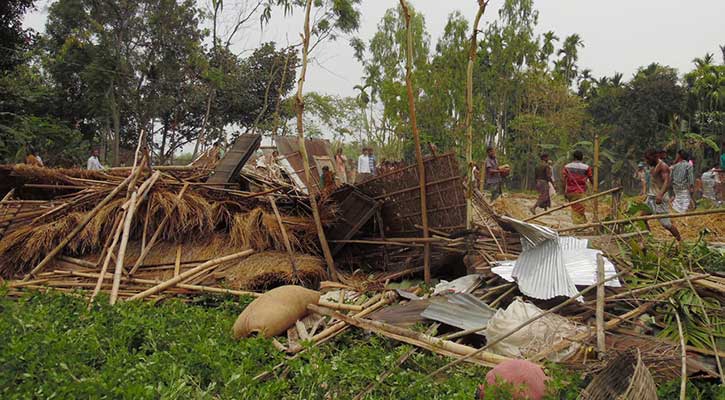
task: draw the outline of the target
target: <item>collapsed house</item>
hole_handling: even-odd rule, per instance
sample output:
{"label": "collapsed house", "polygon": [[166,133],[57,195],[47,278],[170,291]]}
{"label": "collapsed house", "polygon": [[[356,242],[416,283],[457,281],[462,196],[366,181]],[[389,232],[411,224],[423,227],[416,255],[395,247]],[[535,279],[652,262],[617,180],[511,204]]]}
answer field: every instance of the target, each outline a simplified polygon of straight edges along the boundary
{"label": "collapsed house", "polygon": [[[677,290],[689,289],[709,302],[721,300],[725,289],[723,273],[687,271],[677,276],[657,276],[648,287],[629,287],[626,277],[635,281],[644,277],[617,250],[593,249],[592,240],[561,234],[558,230],[497,213],[475,190],[472,227],[466,230],[466,202],[461,169],[453,152],[424,158],[430,237],[423,237],[418,170],[414,165],[397,168],[356,185],[344,185],[322,196],[318,179],[306,180],[297,138],[277,138],[279,174],[268,174],[258,152],[260,135],[242,135],[220,159],[216,153],[207,153],[188,166],[151,166],[140,156],[135,166],[97,171],[40,168],[23,165],[0,165],[0,276],[7,281],[10,296],[28,290],[55,290],[85,295],[92,300],[108,295],[111,302],[141,299],[187,298],[200,293],[222,293],[260,297],[267,290],[284,285],[300,285],[320,291],[319,300],[301,307],[275,345],[292,355],[304,351],[300,340],[323,344],[353,326],[455,359],[490,366],[514,358],[559,362],[595,373],[611,373],[625,356],[638,364],[620,379],[651,381],[650,373],[659,380],[679,376],[684,360],[689,376],[722,377],[721,354],[713,334],[711,346],[689,346],[683,359],[678,343],[654,337],[642,320]],[[307,194],[320,195],[320,213],[338,274],[334,282],[323,259]],[[442,279],[432,290],[392,282],[421,275],[425,245],[431,246],[430,268]],[[321,140],[305,141],[313,177],[333,161],[329,143]],[[419,322],[430,326],[426,334],[408,329]],[[592,390],[614,390],[601,378]],[[599,355],[608,355],[596,361],[592,353],[595,338]],[[605,235],[609,242],[621,241],[615,231]],[[258,379],[275,375],[273,370]]]}

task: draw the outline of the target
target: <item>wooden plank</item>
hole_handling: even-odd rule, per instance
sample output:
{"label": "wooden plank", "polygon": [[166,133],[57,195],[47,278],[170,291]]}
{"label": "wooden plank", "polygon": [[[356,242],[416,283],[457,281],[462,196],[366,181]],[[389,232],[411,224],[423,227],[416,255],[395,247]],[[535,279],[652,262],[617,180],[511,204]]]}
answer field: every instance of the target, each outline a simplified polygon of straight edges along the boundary
{"label": "wooden plank", "polygon": [[232,146],[230,150],[226,152],[215,168],[212,174],[206,182],[212,184],[230,183],[236,181],[242,168],[258,148],[261,143],[261,135],[255,134],[247,134],[239,136]]}

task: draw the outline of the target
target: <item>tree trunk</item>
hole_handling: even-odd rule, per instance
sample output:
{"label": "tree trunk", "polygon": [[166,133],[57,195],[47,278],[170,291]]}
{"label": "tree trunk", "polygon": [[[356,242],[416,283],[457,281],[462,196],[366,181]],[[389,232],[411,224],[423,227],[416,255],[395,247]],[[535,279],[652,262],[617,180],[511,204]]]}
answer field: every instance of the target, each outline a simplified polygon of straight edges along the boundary
{"label": "tree trunk", "polygon": [[[415,102],[413,91],[412,72],[413,47],[412,44],[412,33],[410,24],[411,16],[406,0],[399,0],[404,12],[407,35],[406,79],[407,94],[410,114],[410,120],[413,136],[418,170],[420,191],[421,214],[422,220],[424,238],[429,238],[429,234],[425,170],[424,165],[416,119]],[[430,283],[431,276],[430,271],[430,243],[426,242],[424,245],[424,279],[427,284]]]}
{"label": "tree trunk", "polygon": [[305,13],[303,37],[302,62],[300,76],[295,100],[297,115],[297,131],[299,138],[300,154],[301,152],[310,201],[311,207],[320,243],[328,269],[328,272],[331,278],[338,279],[338,276],[321,221],[315,192],[312,188],[313,184],[313,179],[310,168],[308,155],[306,151],[303,121],[304,102],[302,93],[307,70],[310,35],[310,13],[312,6],[312,0],[307,0]]}
{"label": "tree trunk", "polygon": [[120,112],[119,112],[114,93],[112,93],[111,111],[111,115],[113,124],[113,132],[111,150],[111,165],[115,167],[120,166]]}

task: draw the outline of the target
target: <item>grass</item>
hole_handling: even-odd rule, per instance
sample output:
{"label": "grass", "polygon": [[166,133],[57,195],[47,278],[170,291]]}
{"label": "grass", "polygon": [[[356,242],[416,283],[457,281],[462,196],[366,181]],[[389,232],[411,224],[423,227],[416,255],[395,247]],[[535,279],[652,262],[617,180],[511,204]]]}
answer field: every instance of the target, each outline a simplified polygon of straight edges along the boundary
{"label": "grass", "polygon": [[[285,378],[256,382],[252,378],[282,361],[283,357],[268,340],[257,338],[233,341],[229,332],[238,313],[250,302],[251,298],[209,297],[190,303],[171,301],[159,305],[135,302],[110,307],[102,299],[88,312],[85,301],[77,297],[54,293],[30,293],[19,299],[11,299],[0,292],[0,331],[5,336],[0,343],[0,399],[93,399],[97,398],[140,399],[344,399],[353,397],[385,370],[394,368],[396,372],[368,397],[378,399],[402,398],[411,399],[471,399],[476,386],[484,380],[486,369],[468,365],[452,369],[446,376],[431,380],[424,376],[448,360],[420,350],[401,368],[395,368],[396,359],[411,348],[355,329],[341,336],[336,341],[304,352],[300,358],[287,363],[289,369]],[[546,372],[550,375],[551,399],[575,399],[582,384],[578,377],[552,365]],[[488,398],[503,399],[510,398],[506,393],[490,393]],[[670,398],[667,393],[677,393],[678,385],[673,384],[663,398]]]}

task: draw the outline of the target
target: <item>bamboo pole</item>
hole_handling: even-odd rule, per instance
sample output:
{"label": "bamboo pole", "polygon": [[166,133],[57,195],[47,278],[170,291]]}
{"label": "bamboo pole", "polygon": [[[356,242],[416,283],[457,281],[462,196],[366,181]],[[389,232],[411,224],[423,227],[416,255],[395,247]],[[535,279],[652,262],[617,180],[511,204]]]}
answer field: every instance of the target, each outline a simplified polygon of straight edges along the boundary
{"label": "bamboo pole", "polygon": [[640,216],[623,219],[608,221],[603,221],[596,223],[592,223],[574,226],[572,227],[560,229],[557,231],[560,233],[575,231],[589,228],[597,226],[606,226],[632,222],[666,218],[680,218],[694,216],[698,216],[725,213],[725,208],[717,208],[719,209],[703,210],[697,211],[679,214],[680,213],[656,214]]}
{"label": "bamboo pole", "polygon": [[336,312],[329,312],[318,306],[312,304],[307,306],[309,310],[324,315],[329,315],[350,325],[387,337],[425,349],[438,354],[454,357],[459,357],[464,356],[469,360],[479,364],[491,367],[509,359],[510,358],[487,352],[481,352],[471,347],[444,340],[418,332],[398,327],[387,323],[350,316]]}
{"label": "bamboo pole", "polygon": [[[131,229],[131,225],[138,205],[142,202],[152,187],[161,175],[160,171],[156,171],[148,180],[144,181],[138,189],[132,192],[128,205],[125,218],[123,231],[116,261],[116,266],[114,274],[113,286],[110,297],[110,304],[113,305],[117,301],[121,275],[123,271],[123,264],[125,259],[125,255]],[[142,160],[139,170],[143,167],[144,160]]]}
{"label": "bamboo pole", "polygon": [[[600,360],[603,359],[606,350],[604,326],[604,308],[605,286],[600,284],[597,288],[596,318],[597,344],[598,356]],[[600,252],[597,256],[597,282],[603,281],[605,276],[604,271],[604,260],[602,255]]]}
{"label": "bamboo pole", "polygon": [[181,244],[178,244],[176,250],[176,254],[174,268],[174,276],[178,276],[180,273],[181,262],[182,246]]}
{"label": "bamboo pole", "polygon": [[200,265],[182,273],[147,290],[146,290],[133,296],[128,300],[139,300],[162,291],[179,283],[179,282],[207,269],[217,266],[219,264],[229,261],[248,256],[255,251],[250,249],[208,261]]}
{"label": "bamboo pole", "polygon": [[674,301],[670,300],[674,308],[680,342],[681,352],[681,373],[680,396],[680,400],[686,400],[687,373],[687,359],[686,346],[684,338],[683,329],[680,317],[679,312],[675,307]]}
{"label": "bamboo pole", "polygon": [[[593,192],[596,194],[599,190],[599,179],[600,157],[600,140],[598,132],[594,138],[594,144],[593,177]],[[593,218],[595,222],[599,222],[598,205],[598,198],[593,198]]]}
{"label": "bamboo pole", "polygon": [[125,255],[131,228],[131,223],[133,219],[135,212],[138,198],[138,194],[135,190],[131,195],[131,196],[125,216],[122,235],[118,253],[116,259],[116,264],[111,294],[110,297],[110,304],[114,305],[118,298],[118,294]]}
{"label": "bamboo pole", "polygon": [[572,205],[587,201],[604,196],[608,194],[616,192],[622,190],[622,187],[617,187],[603,192],[597,193],[581,199],[575,201],[569,202],[559,206],[555,207],[533,216],[524,219],[523,221],[526,222],[534,220],[557,211],[568,207]]}
{"label": "bamboo pole", "polygon": [[72,239],[85,228],[85,227],[98,213],[105,206],[122,190],[130,183],[135,174],[131,174],[115,188],[89,212],[85,215],[75,228],[52,250],[44,257],[42,261],[23,278],[24,281],[43,270],[47,265]]}
{"label": "bamboo pole", "polygon": [[472,157],[473,137],[473,129],[472,125],[473,115],[473,72],[477,51],[477,39],[478,27],[488,2],[483,0],[478,0],[478,10],[474,20],[468,56],[466,88],[466,118],[467,144],[466,151],[467,173],[466,212],[466,229],[471,229],[473,217],[473,207],[472,203],[473,191],[473,186],[476,184],[473,172],[474,165]]}
{"label": "bamboo pole", "polygon": [[[683,278],[681,279],[673,280],[634,290],[630,290],[607,297],[603,300],[606,302],[615,301],[619,299],[626,298],[632,295],[650,291],[664,287],[682,284],[687,282],[688,278]],[[695,282],[712,276],[709,274],[699,274],[690,277],[689,280]],[[596,302],[596,300],[585,302],[582,304],[589,305]]]}
{"label": "bamboo pole", "polygon": [[120,236],[123,229],[123,223],[127,211],[124,211],[121,216],[120,220],[118,220],[116,228],[113,235],[113,239],[109,247],[107,247],[105,259],[104,259],[99,278],[92,294],[89,301],[88,307],[90,308],[93,302],[100,291],[103,283],[103,279],[101,278],[106,272],[110,263],[113,254],[113,250],[118,242]]}
{"label": "bamboo pole", "polygon": [[[430,238],[427,207],[426,181],[425,170],[416,118],[415,101],[413,92],[412,71],[413,48],[412,41],[412,32],[410,24],[411,16],[406,0],[399,0],[404,13],[407,36],[406,67],[406,85],[410,116],[410,120],[414,142],[419,180],[420,194],[421,214],[424,238]],[[430,265],[430,244],[426,243],[424,246],[424,279],[426,284],[430,283],[431,276]]]}
{"label": "bamboo pole", "polygon": [[[254,292],[212,287],[207,286],[187,284],[180,283],[175,286],[181,289],[196,291],[207,293],[213,293],[237,295],[245,295],[255,297],[261,296],[263,294]],[[91,278],[101,278],[104,280],[113,279],[113,275],[107,273],[102,275],[98,273],[84,273],[71,271],[67,275]],[[156,280],[136,278],[122,277],[122,281],[133,283],[138,283],[156,285],[163,282]]]}
{"label": "bamboo pole", "polygon": [[334,279],[338,279],[338,275],[320,217],[316,196],[313,190],[313,182],[305,140],[303,120],[304,103],[303,94],[303,89],[307,71],[310,36],[310,13],[312,6],[312,0],[307,0],[306,3],[304,25],[302,37],[302,59],[301,70],[295,100],[297,119],[297,130],[299,138],[299,145],[305,173],[309,198],[318,236],[322,250],[327,266],[329,275]]}
{"label": "bamboo pole", "polygon": [[167,213],[162,220],[149,241],[132,268],[129,272],[129,276],[135,273],[137,269],[141,266],[145,258],[151,250],[155,244],[169,220],[172,212],[174,212],[182,198],[189,186],[188,184],[185,184],[177,196],[176,201],[172,207],[172,210]]}
{"label": "bamboo pole", "polygon": [[298,282],[299,278],[297,267],[295,255],[290,242],[287,231],[280,214],[275,200],[272,196],[269,196],[268,199],[273,210],[276,219],[281,231],[286,250],[287,250],[290,261],[291,268],[293,272],[294,280]]}

